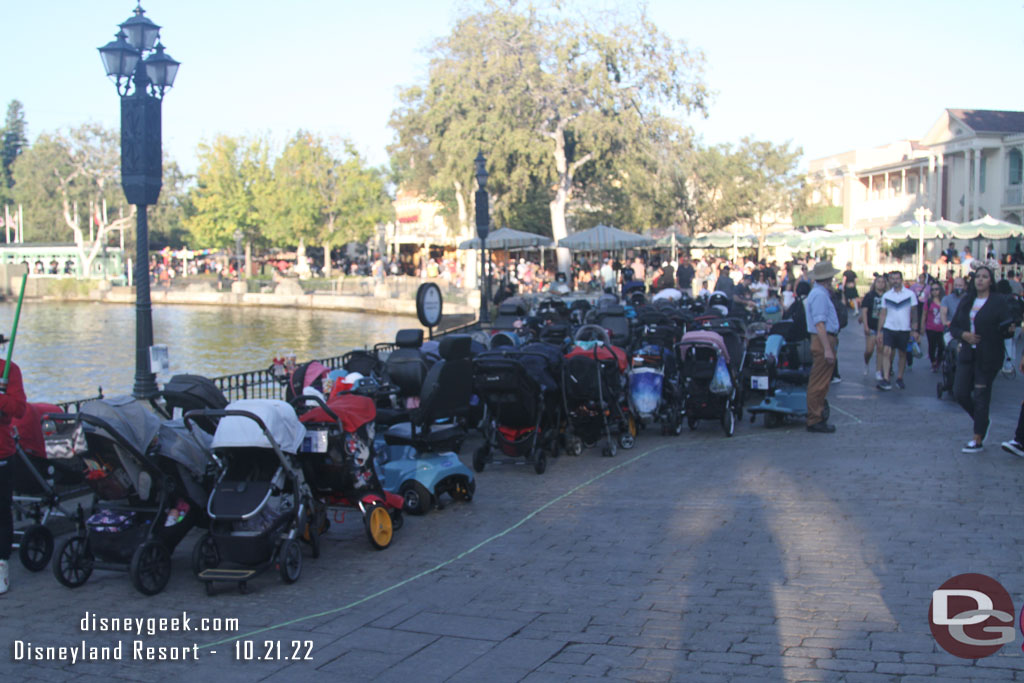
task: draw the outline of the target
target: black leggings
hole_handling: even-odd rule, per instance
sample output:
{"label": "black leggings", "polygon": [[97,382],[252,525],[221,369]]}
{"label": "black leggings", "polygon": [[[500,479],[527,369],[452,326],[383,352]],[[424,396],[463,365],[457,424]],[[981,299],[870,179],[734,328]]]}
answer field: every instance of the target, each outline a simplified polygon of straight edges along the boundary
{"label": "black leggings", "polygon": [[943,336],[943,331],[933,330],[926,330],[928,343],[929,357],[933,365],[937,365],[942,361],[945,348],[945,344]]}
{"label": "black leggings", "polygon": [[972,418],[974,433],[984,438],[989,426],[989,411],[992,389],[992,384],[999,370],[986,375],[972,363],[958,362],[954,383],[953,394],[956,400]]}
{"label": "black leggings", "polygon": [[11,466],[8,459],[0,459],[0,560],[8,560],[11,554],[13,539],[13,489]]}

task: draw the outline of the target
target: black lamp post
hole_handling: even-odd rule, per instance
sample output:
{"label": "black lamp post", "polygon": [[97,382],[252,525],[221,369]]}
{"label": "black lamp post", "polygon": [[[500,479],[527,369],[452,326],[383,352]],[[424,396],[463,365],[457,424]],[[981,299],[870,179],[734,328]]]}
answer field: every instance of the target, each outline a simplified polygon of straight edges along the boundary
{"label": "black lamp post", "polygon": [[134,279],[136,288],[136,369],[133,393],[137,398],[149,398],[157,392],[156,380],[149,361],[149,350],[153,343],[152,316],[150,294],[147,206],[157,203],[162,183],[161,116],[161,101],[165,91],[173,85],[179,63],[166,54],[162,44],[156,43],[160,27],[145,17],[141,6],[137,6],[132,17],[122,23],[113,41],[98,49],[107,74],[115,80],[117,91],[121,98],[121,180],[127,201],[137,207],[137,247]]}
{"label": "black lamp post", "polygon": [[475,175],[477,180],[478,188],[475,194],[475,206],[476,228],[478,236],[481,241],[481,280],[480,289],[481,295],[480,322],[485,323],[490,323],[488,306],[490,299],[490,289],[489,266],[486,249],[486,239],[489,232],[489,196],[486,189],[488,174],[486,167],[486,160],[480,151],[474,161],[476,169]]}

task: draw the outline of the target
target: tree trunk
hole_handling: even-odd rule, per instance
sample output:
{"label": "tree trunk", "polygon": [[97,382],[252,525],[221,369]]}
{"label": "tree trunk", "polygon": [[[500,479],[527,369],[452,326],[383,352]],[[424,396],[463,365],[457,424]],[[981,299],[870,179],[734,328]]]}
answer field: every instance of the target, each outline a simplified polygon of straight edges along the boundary
{"label": "tree trunk", "polygon": [[[572,179],[566,155],[564,127],[560,124],[558,129],[550,136],[554,143],[554,154],[556,170],[558,177],[555,196],[550,203],[550,210],[553,238],[556,243],[567,236],[566,211],[567,204],[571,198],[571,187]],[[570,278],[570,251],[565,248],[556,248],[557,262],[557,271],[565,273]]]}
{"label": "tree trunk", "polygon": [[297,248],[296,257],[296,264],[295,269],[300,278],[308,277],[309,273],[308,264],[306,260],[306,249],[304,239],[300,237]]}
{"label": "tree trunk", "polygon": [[[467,201],[460,181],[453,181],[457,206],[458,232],[462,239],[471,239],[476,231],[468,226],[468,212]],[[478,285],[479,280],[478,275],[479,267],[478,256],[479,250],[468,250],[465,260],[464,279],[464,285],[466,289],[475,289]]]}
{"label": "tree trunk", "polygon": [[325,240],[323,244],[324,258],[323,273],[325,278],[332,278],[331,248],[332,246],[330,240]]}

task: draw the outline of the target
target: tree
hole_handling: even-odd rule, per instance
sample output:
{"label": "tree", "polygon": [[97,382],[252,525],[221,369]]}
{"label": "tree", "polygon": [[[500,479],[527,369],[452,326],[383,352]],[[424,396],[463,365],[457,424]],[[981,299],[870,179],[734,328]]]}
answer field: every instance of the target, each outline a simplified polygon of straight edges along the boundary
{"label": "tree", "polygon": [[23,106],[18,100],[12,100],[8,106],[4,127],[2,131],[2,147],[0,147],[0,204],[5,203],[11,196],[11,191],[14,185],[13,166],[15,161],[28,145],[26,124]]}
{"label": "tree", "polygon": [[[18,157],[14,165],[15,198],[26,206],[28,240],[65,241],[70,228],[85,275],[90,273],[93,260],[106,245],[110,232],[130,226],[134,215],[134,207],[126,207],[120,183],[119,135],[96,124],[87,124],[72,129],[65,134],[41,135],[35,144]],[[111,221],[110,212],[117,207],[121,208],[116,218]],[[83,211],[89,228],[82,226]]]}
{"label": "tree", "polygon": [[[704,112],[707,95],[701,72],[703,58],[660,32],[641,7],[636,18],[599,22],[567,16],[558,4],[544,6],[487,0],[483,10],[460,18],[451,34],[433,45],[428,86],[406,90],[391,123],[398,136],[392,152],[419,177],[434,174],[436,184],[454,188],[460,225],[464,227],[473,183],[473,159],[480,148],[489,156],[495,215],[511,212],[509,206],[530,196],[540,180],[545,188],[552,232],[556,240],[567,235],[566,219],[589,163],[595,166],[586,177],[594,194],[610,199],[628,161],[652,155],[647,134],[650,123],[660,129],[661,105],[688,112]],[[559,268],[568,267],[568,255],[560,249]]]}
{"label": "tree", "polygon": [[249,139],[219,135],[210,143],[200,143],[198,150],[199,166],[196,177],[196,185],[188,195],[195,212],[184,223],[197,242],[197,247],[230,247],[234,242],[234,233],[240,230],[245,244],[246,275],[251,275],[251,256],[253,243],[265,240],[268,223],[268,203],[265,199],[271,190],[271,169],[268,159],[268,144],[261,138]]}
{"label": "tree", "polygon": [[687,218],[692,234],[721,229],[747,216],[745,208],[739,205],[744,201],[741,191],[745,175],[742,158],[727,143],[699,149],[688,184],[689,192],[693,199],[693,212]]}
{"label": "tree", "polygon": [[738,212],[749,219],[755,228],[758,244],[758,257],[763,253],[768,228],[778,223],[781,218],[790,214],[801,185],[801,178],[795,171],[803,150],[799,147],[790,149],[791,140],[778,146],[766,141],[757,141],[748,136],[743,138],[736,153],[742,168],[742,174],[738,189],[739,195],[737,202]]}

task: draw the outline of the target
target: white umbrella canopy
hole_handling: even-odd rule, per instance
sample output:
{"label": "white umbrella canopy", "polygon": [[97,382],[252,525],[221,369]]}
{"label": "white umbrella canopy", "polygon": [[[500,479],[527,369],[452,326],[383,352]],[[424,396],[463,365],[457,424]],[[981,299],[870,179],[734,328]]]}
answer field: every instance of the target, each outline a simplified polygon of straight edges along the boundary
{"label": "white umbrella canopy", "polygon": [[1019,225],[996,219],[987,215],[979,219],[958,225],[951,230],[952,236],[959,239],[977,239],[981,238],[993,240],[1024,236],[1024,226]]}
{"label": "white umbrella canopy", "polygon": [[632,248],[651,247],[655,246],[655,240],[651,237],[629,232],[601,224],[588,229],[581,231],[560,240],[557,245],[571,250],[586,251],[615,250]]}
{"label": "white umbrella canopy", "polygon": [[[545,236],[504,227],[492,232],[487,236],[486,245],[488,249],[504,250],[511,249],[549,247],[553,244],[553,240]],[[480,249],[481,243],[479,236],[459,243],[459,249]]]}

